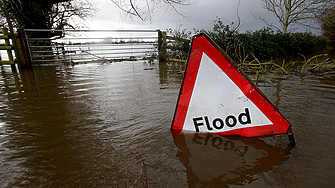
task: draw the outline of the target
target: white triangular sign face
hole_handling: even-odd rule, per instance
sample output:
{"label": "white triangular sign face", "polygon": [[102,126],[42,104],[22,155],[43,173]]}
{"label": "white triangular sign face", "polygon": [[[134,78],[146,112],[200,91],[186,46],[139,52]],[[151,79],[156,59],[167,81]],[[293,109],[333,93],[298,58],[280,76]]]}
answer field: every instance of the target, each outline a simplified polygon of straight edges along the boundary
{"label": "white triangular sign face", "polygon": [[[196,80],[192,94],[184,125],[184,130],[187,130],[199,132],[220,132],[255,126],[272,125],[272,123],[258,108],[252,101],[248,99],[232,80],[203,52]],[[213,85],[220,85],[225,87],[218,87],[212,88]],[[202,123],[204,125],[197,126]]]}
{"label": "white triangular sign face", "polygon": [[206,132],[214,133],[224,135],[238,135],[248,137],[287,133],[291,130],[288,122],[269,101],[258,88],[219,47],[204,34],[200,34],[193,38],[190,54],[186,68],[182,86],[180,92],[171,129],[174,131],[183,131]]}

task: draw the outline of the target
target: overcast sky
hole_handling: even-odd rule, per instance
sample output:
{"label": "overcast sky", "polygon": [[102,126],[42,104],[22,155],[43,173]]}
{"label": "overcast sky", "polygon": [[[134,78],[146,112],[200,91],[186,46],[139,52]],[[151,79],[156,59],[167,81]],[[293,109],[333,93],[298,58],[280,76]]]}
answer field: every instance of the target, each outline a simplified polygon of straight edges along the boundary
{"label": "overcast sky", "polygon": [[[153,22],[144,22],[137,18],[130,19],[122,17],[120,10],[109,0],[96,0],[98,11],[96,15],[91,19],[86,21],[86,26],[90,29],[158,29],[165,30],[169,28],[175,29],[177,28],[186,29],[193,32],[193,28],[209,30],[213,28],[213,24],[216,17],[220,17],[225,24],[229,24],[231,22],[236,22],[237,18],[237,14],[236,13],[238,5],[238,0],[194,0],[194,3],[190,6],[184,7],[179,11],[186,17],[183,17],[163,7],[156,9],[153,15]],[[253,31],[258,30],[265,26],[265,24],[257,20],[252,13],[262,13],[267,17],[269,22],[273,23],[279,27],[279,24],[272,14],[265,11],[262,8],[261,0],[240,0],[240,4],[238,12],[242,23],[239,31],[244,33],[247,29]],[[299,29],[296,31],[305,31],[305,29]]]}

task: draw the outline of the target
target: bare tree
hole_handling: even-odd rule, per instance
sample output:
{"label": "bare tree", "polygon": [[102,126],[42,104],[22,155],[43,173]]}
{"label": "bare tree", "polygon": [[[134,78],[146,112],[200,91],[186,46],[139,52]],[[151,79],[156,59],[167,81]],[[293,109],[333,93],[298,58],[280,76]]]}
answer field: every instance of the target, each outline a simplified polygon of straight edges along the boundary
{"label": "bare tree", "polygon": [[335,2],[334,5],[325,10],[322,15],[323,15],[320,19],[321,26],[322,30],[324,36],[329,39],[330,43],[330,44],[333,48],[334,52],[335,50]]}
{"label": "bare tree", "polygon": [[[9,18],[13,21],[16,26],[21,28],[38,29],[57,29],[61,30],[67,28],[78,28],[83,26],[79,24],[80,20],[84,20],[90,16],[95,13],[95,5],[89,0],[0,0],[0,11],[1,15],[0,24],[5,26],[6,22],[3,18]],[[37,34],[46,37],[61,36],[63,32],[49,32],[44,32]],[[30,34],[34,35],[34,31]]]}
{"label": "bare tree", "polygon": [[272,12],[273,14],[278,20],[280,24],[280,27],[278,27],[273,24],[268,22],[264,17],[264,16],[258,13],[255,16],[269,26],[275,28],[283,34],[286,34],[290,30],[290,26],[295,25],[300,25],[306,27],[312,27],[312,21],[317,19],[321,12],[332,3],[333,0],[261,0],[263,5],[263,9]]}
{"label": "bare tree", "polygon": [[17,23],[19,27],[45,29],[43,28],[52,29],[62,29],[66,26],[73,28],[75,27],[74,20],[79,19],[84,20],[94,14],[96,10],[95,5],[92,1],[88,0],[24,0],[2,0],[0,3],[0,10],[3,19],[5,14],[9,14],[13,20]]}
{"label": "bare tree", "polygon": [[47,25],[49,28],[56,29],[61,29],[70,28],[74,29],[76,28],[83,27],[82,22],[81,25],[77,24],[80,20],[85,20],[93,15],[96,11],[95,6],[91,1],[87,0],[70,0],[72,1],[61,2],[53,4],[52,8],[50,10],[47,15],[48,19],[47,20]]}
{"label": "bare tree", "polygon": [[9,15],[17,24],[19,27],[28,28],[40,28],[44,29],[47,28],[46,25],[47,19],[47,15],[50,9],[52,8],[53,4],[62,2],[71,1],[69,0],[14,0],[2,0],[1,2],[0,0],[1,8],[1,14],[4,18],[6,16],[4,15]]}
{"label": "bare tree", "polygon": [[115,4],[121,11],[130,16],[134,16],[139,18],[143,21],[151,21],[154,10],[158,7],[165,6],[165,8],[173,10],[176,13],[182,16],[184,16],[180,11],[182,7],[189,6],[192,4],[189,0],[111,0],[111,2]]}

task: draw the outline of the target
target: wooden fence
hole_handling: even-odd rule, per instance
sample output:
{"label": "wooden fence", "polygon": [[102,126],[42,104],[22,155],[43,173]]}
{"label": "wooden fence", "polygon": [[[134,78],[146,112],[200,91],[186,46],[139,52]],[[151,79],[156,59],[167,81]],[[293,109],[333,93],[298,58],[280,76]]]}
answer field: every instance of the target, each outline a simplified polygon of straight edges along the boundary
{"label": "wooden fence", "polygon": [[0,35],[0,39],[6,40],[5,41],[5,45],[1,46],[0,45],[0,50],[7,50],[8,60],[2,60],[2,57],[0,63],[2,65],[8,64],[11,65],[13,71],[16,72],[16,69],[14,64],[14,60],[12,52],[13,49],[14,51],[14,48],[10,43],[9,39],[11,38],[8,32],[8,29],[3,27],[2,32],[4,34]]}
{"label": "wooden fence", "polygon": [[[29,59],[29,55],[27,52],[25,42],[25,38],[23,32],[19,28],[17,33],[11,32],[9,33],[7,28],[2,28],[2,35],[0,35],[0,39],[3,39],[5,42],[5,44],[0,46],[0,50],[4,50],[7,51],[8,60],[2,60],[0,61],[0,65],[11,65],[13,73],[17,71],[16,70],[15,63],[17,63],[20,69],[21,68],[26,68],[31,67],[31,63]],[[15,57],[12,52],[12,51],[14,51]]]}

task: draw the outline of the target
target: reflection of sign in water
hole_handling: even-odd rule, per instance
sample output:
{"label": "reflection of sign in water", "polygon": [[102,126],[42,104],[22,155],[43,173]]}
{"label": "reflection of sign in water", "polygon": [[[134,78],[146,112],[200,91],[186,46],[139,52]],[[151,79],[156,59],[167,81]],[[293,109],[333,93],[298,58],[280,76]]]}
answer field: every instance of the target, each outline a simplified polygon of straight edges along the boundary
{"label": "reflection of sign in water", "polygon": [[230,185],[244,185],[258,179],[254,175],[263,172],[273,166],[280,164],[287,159],[291,148],[289,145],[286,150],[271,146],[257,139],[251,138],[235,137],[234,139],[230,138],[226,138],[219,135],[199,133],[189,133],[185,134],[181,133],[173,133],[174,141],[175,145],[181,150],[177,154],[177,156],[186,168],[189,187],[227,187]]}
{"label": "reflection of sign in water", "polygon": [[193,38],[192,45],[186,70],[178,101],[172,126],[172,130],[179,132],[182,131],[205,132],[215,133],[223,135],[239,135],[248,137],[287,133],[291,131],[291,126],[262,93],[258,88],[237,66],[219,47],[204,34],[200,34]]}

